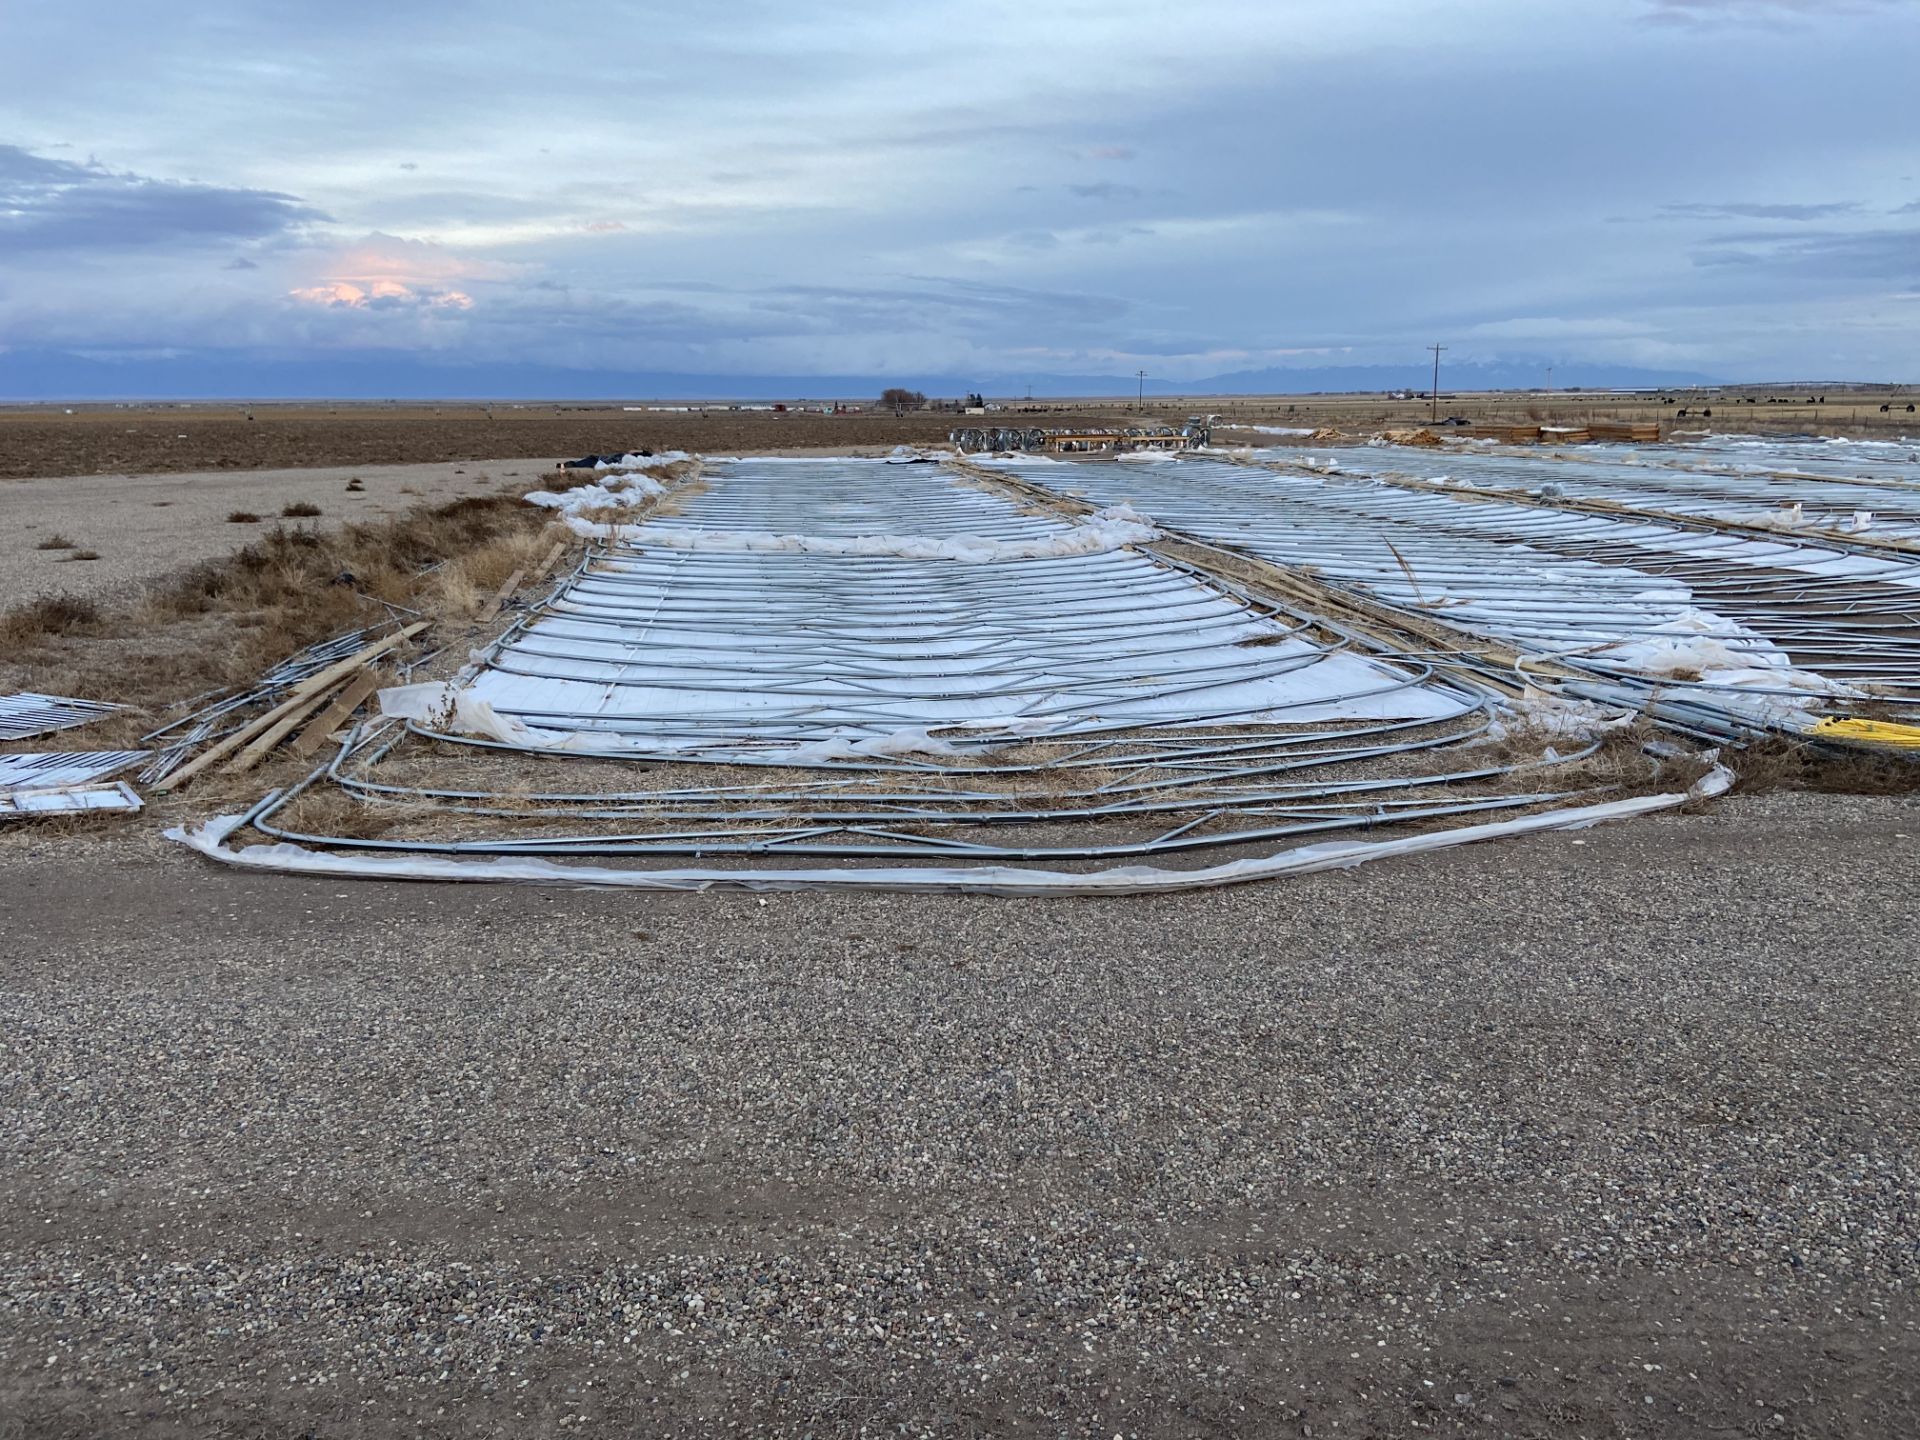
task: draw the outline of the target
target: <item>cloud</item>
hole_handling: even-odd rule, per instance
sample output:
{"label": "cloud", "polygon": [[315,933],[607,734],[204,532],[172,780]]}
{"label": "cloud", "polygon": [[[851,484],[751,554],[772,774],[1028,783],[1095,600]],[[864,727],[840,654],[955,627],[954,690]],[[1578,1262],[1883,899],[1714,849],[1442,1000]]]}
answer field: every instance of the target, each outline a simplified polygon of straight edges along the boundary
{"label": "cloud", "polygon": [[1698,203],[1670,204],[1663,207],[1661,213],[1666,216],[1692,218],[1731,218],[1792,221],[1800,222],[1831,218],[1856,212],[1861,208],[1857,201],[1814,203]]}
{"label": "cloud", "polygon": [[346,281],[335,280],[314,286],[297,288],[287,292],[294,301],[323,308],[377,309],[413,309],[417,308],[469,310],[473,307],[472,297],[462,291],[434,288],[415,288],[390,280],[374,280],[364,286]]}
{"label": "cloud", "polygon": [[1791,272],[1823,287],[1858,282],[1909,284],[1920,277],[1920,229],[1883,229],[1857,232],[1827,231],[1784,235],[1742,235],[1725,237],[1694,255],[1694,264],[1706,268],[1735,267]]}
{"label": "cloud", "polygon": [[1510,319],[1482,323],[1473,327],[1468,333],[1476,338],[1559,340],[1612,338],[1643,334],[1646,326],[1625,319],[1600,317],[1576,318],[1548,317],[1517,317]]}
{"label": "cloud", "polygon": [[259,267],[257,263],[243,256],[234,256],[222,269],[229,271],[244,271],[257,270]]}
{"label": "cloud", "polygon": [[1143,192],[1136,186],[1111,182],[1100,182],[1083,184],[1070,184],[1065,187],[1071,194],[1084,199],[1121,200],[1139,199]]}
{"label": "cloud", "polygon": [[35,155],[18,146],[0,145],[0,251],[18,254],[38,251],[119,250],[265,239],[285,234],[329,218],[291,195],[275,191],[163,180]]}
{"label": "cloud", "polygon": [[1650,15],[1656,22],[1689,25],[1706,25],[1717,21],[1756,24],[1776,24],[1790,20],[1818,19],[1832,15],[1862,14],[1899,4],[1904,0],[1649,0]]}
{"label": "cloud", "polygon": [[476,305],[472,292],[462,287],[470,282],[503,282],[520,276],[522,267],[471,257],[434,244],[374,232],[352,245],[317,252],[306,268],[321,271],[311,283],[290,286],[286,295],[297,304],[316,308],[371,311],[470,310]]}
{"label": "cloud", "polygon": [[[576,0],[536,17],[509,0],[473,0],[450,29],[440,7],[348,7],[326,25],[296,7],[217,4],[218,45],[199,27],[162,25],[130,0],[23,7],[0,52],[0,207],[0,332],[9,344],[318,354],[355,346],[455,360],[516,358],[680,371],[1010,373],[1092,364],[1208,372],[1215,351],[1341,347],[1353,364],[1418,362],[1422,344],[1537,347],[1568,360],[1683,344],[1707,371],[1900,375],[1920,371],[1920,330],[1885,295],[1920,289],[1908,228],[1920,224],[1908,135],[1913,45],[1888,6],[1686,0],[1582,8],[1576,45],[1543,45],[1528,0],[1485,0],[1470,27],[1428,0],[1192,0],[1181,16],[1191,32],[1231,37],[1201,66],[1143,62],[1140,37],[1165,31],[1159,0],[969,10],[963,45],[946,6],[801,8],[755,0],[689,7]],[[589,52],[629,57],[628,77],[563,116],[546,82]],[[1653,14],[1716,28],[1699,34],[1648,23]],[[421,86],[418,55],[431,48],[434,84]]]}

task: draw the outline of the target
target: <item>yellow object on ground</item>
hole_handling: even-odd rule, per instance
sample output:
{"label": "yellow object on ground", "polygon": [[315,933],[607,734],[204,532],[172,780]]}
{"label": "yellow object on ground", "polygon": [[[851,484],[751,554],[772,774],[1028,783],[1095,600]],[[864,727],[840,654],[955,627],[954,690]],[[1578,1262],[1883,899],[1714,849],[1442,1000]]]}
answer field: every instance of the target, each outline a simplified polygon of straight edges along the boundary
{"label": "yellow object on ground", "polygon": [[1824,718],[1809,731],[1814,738],[1844,740],[1909,749],[1920,749],[1920,726],[1853,718]]}

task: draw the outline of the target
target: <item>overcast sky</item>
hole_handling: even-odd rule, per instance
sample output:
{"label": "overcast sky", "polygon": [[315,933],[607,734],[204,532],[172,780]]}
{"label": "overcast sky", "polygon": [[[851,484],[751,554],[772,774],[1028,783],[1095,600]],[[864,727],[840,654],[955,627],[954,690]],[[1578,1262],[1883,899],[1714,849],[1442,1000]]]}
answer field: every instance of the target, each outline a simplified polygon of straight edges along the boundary
{"label": "overcast sky", "polygon": [[1559,357],[1753,377],[1909,379],[1920,373],[1920,12],[1915,0],[1473,0],[1081,0],[808,6],[770,0],[267,4],[6,0],[0,56],[0,346],[113,355],[214,350],[276,358],[379,349],[400,365],[431,359],[723,373],[1132,373],[1182,379],[1277,364],[1392,364],[1444,340],[1452,358]]}

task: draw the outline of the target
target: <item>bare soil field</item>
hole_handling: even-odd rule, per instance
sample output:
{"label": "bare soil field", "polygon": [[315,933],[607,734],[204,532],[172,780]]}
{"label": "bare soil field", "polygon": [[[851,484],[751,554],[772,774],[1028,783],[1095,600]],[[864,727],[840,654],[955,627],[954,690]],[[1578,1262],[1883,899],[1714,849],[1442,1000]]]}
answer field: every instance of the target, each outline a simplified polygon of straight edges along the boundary
{"label": "bare soil field", "polygon": [[1438,407],[1423,397],[1399,400],[1383,394],[1358,394],[1255,397],[1187,397],[1149,402],[1148,409],[1165,418],[1199,411],[1219,413],[1223,421],[1337,429],[1347,434],[1371,434],[1384,429],[1419,427],[1437,418],[1457,417],[1474,423],[1551,424],[1578,427],[1595,421],[1658,422],[1666,430],[1788,434],[1817,433],[1893,439],[1920,435],[1920,391],[1844,391],[1831,387],[1822,392],[1794,391],[1790,397],[1768,389],[1677,390],[1664,397],[1586,392],[1524,393],[1520,392],[1452,393],[1445,388],[1444,375]]}
{"label": "bare soil field", "polygon": [[[982,422],[948,412],[822,414],[796,411],[628,411],[617,405],[391,405],[353,404],[54,406],[0,407],[0,478],[228,471],[300,467],[454,463],[539,457],[548,459],[642,447],[725,455],[813,448],[841,452],[940,442],[957,424]],[[1679,428],[1852,434],[1892,438],[1920,434],[1920,414],[1904,411],[1917,398],[1904,392],[1827,390],[1823,405],[1753,390],[1676,392],[1670,402],[1600,393],[1450,394],[1443,389],[1438,414],[1478,421],[1580,425],[1593,420],[1656,421]],[[1382,394],[1150,397],[1141,412],[1125,397],[1011,403],[990,417],[994,423],[1052,425],[1182,419],[1193,413],[1217,413],[1227,422],[1323,427],[1359,434],[1426,423],[1433,407],[1424,399],[1400,400]]]}
{"label": "bare soil field", "polygon": [[[616,406],[491,410],[477,406],[410,407],[314,406],[77,409],[72,415],[47,407],[0,410],[0,478],[245,470],[294,467],[388,465],[566,457],[644,448],[722,454],[806,448],[841,451],[943,441],[961,418],[947,413],[829,415],[767,411],[627,412]],[[1101,409],[1078,418],[1105,419],[1118,413]]]}

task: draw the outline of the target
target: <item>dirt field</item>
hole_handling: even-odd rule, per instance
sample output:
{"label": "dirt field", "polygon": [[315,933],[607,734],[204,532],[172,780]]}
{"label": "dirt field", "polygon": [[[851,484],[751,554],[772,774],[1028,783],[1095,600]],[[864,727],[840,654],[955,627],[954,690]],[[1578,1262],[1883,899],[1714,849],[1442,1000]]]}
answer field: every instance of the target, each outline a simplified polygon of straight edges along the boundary
{"label": "dirt field", "polygon": [[[845,451],[942,441],[957,424],[983,422],[946,413],[828,415],[755,411],[629,412],[616,405],[524,406],[267,405],[243,407],[197,404],[168,406],[0,407],[0,479],[114,473],[160,473],[554,458],[640,447],[722,454],[817,448]],[[1577,424],[1594,419],[1655,420],[1681,427],[1898,436],[1920,435],[1920,414],[1903,413],[1913,395],[1878,390],[1853,394],[1829,389],[1826,404],[1766,403],[1766,391],[1684,393],[1670,405],[1608,395],[1450,395],[1443,390],[1440,413],[1475,420]],[[1425,423],[1431,408],[1425,400],[1392,400],[1380,395],[1148,398],[1144,418],[1178,420],[1197,412],[1217,413],[1230,422],[1332,427],[1358,433]],[[989,417],[994,423],[1122,423],[1143,418],[1127,400],[1109,399],[1020,404]],[[1878,406],[1898,400],[1896,410],[1881,416]],[[1697,418],[1702,408],[1714,410],[1710,421]],[[1676,420],[1683,405],[1694,418]]]}
{"label": "dirt field", "polygon": [[0,478],[113,473],[148,473],[555,458],[632,449],[681,449],[708,454],[757,453],[795,448],[853,449],[942,441],[960,420],[949,414],[835,416],[771,412],[627,413],[617,407],[516,409],[471,407],[402,407],[369,406],[309,407],[86,409],[67,416],[49,408],[0,410]]}

